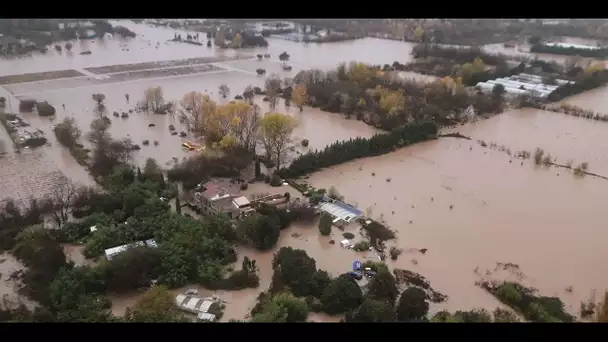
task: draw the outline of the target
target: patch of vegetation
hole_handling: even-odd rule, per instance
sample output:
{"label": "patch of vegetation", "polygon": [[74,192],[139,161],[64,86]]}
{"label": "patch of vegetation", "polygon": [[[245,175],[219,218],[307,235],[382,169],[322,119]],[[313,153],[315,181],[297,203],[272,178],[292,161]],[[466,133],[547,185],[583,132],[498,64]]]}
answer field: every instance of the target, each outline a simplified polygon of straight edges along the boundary
{"label": "patch of vegetation", "polygon": [[575,318],[565,311],[564,303],[558,297],[552,297],[538,296],[536,290],[531,288],[527,288],[517,283],[510,282],[496,283],[482,282],[481,287],[493,295],[502,302],[519,312],[529,321],[536,322],[573,322]]}
{"label": "patch of vegetation", "polygon": [[422,123],[409,125],[394,129],[391,133],[380,133],[368,139],[364,138],[351,139],[347,141],[337,142],[320,151],[310,152],[295,159],[289,167],[280,169],[278,173],[284,178],[294,178],[308,174],[323,168],[343,163],[354,159],[379,155],[393,151],[397,148],[434,138],[437,133],[437,126],[432,123]]}
{"label": "patch of vegetation", "polygon": [[579,56],[587,58],[601,59],[608,56],[608,49],[601,48],[595,49],[578,48],[574,47],[554,46],[546,45],[542,43],[533,44],[530,48],[530,52],[537,53],[560,55]]}

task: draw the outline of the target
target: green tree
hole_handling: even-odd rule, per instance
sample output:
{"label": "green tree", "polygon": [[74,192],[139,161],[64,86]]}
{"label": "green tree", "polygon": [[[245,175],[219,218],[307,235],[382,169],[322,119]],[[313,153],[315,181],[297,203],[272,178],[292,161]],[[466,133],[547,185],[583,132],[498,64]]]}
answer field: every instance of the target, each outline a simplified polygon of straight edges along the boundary
{"label": "green tree", "polygon": [[152,280],[158,277],[160,264],[160,253],[156,248],[146,247],[132,248],[118,255],[108,262],[103,266],[106,276],[108,290],[115,292],[127,292],[136,290],[140,288],[149,286]]}
{"label": "green tree", "polygon": [[384,300],[393,305],[399,293],[394,276],[388,271],[384,270],[380,270],[370,281],[367,286],[368,288],[368,295],[372,298],[379,300]]}
{"label": "green tree", "polygon": [[67,265],[66,258],[62,248],[58,242],[51,234],[49,230],[39,227],[26,229],[17,236],[17,242],[13,250],[13,255],[28,268],[24,273],[22,279],[24,286],[24,290],[29,297],[44,305],[49,304],[49,285],[59,270]]}
{"label": "green tree", "polygon": [[145,179],[153,182],[161,183],[162,182],[161,178],[163,177],[162,175],[162,171],[156,160],[152,158],[147,158],[143,172],[143,175]]}
{"label": "green tree", "polygon": [[351,313],[347,315],[345,320],[348,322],[391,322],[395,321],[395,312],[393,306],[387,302],[382,300],[377,300],[367,297],[360,306]]}
{"label": "green tree", "polygon": [[81,135],[81,131],[75,122],[75,118],[66,117],[62,122],[55,126],[54,131],[58,141],[64,146],[69,148],[74,147]]}
{"label": "green tree", "polygon": [[321,216],[318,227],[321,234],[321,235],[328,236],[331,234],[332,223],[333,219],[332,216],[327,213],[323,213]]}
{"label": "green tree", "polygon": [[267,323],[274,322],[302,322],[306,321],[308,314],[308,307],[305,300],[296,298],[292,294],[285,292],[274,295],[268,302],[266,302],[263,306],[261,311],[252,316],[252,322],[263,322]]}
{"label": "green tree", "polygon": [[495,84],[495,85],[492,90],[492,93],[495,98],[500,98],[505,92],[506,91],[504,85],[500,84]]}
{"label": "green tree", "polygon": [[323,310],[329,314],[339,314],[354,309],[360,305],[362,301],[362,291],[358,284],[348,275],[342,275],[332,281],[325,289],[320,299],[323,306]]}
{"label": "green tree", "polygon": [[398,321],[419,321],[424,319],[428,313],[429,307],[426,294],[424,291],[416,287],[407,287],[402,293],[398,301],[396,309],[396,313]]}
{"label": "green tree", "polygon": [[518,316],[509,310],[500,308],[496,308],[493,312],[494,322],[518,322],[521,320],[517,317]]}
{"label": "green tree", "polygon": [[175,305],[174,297],[165,286],[153,286],[138,300],[132,310],[127,310],[125,316],[125,320],[131,322],[161,323],[162,322],[186,322],[190,321],[182,314],[178,310]]}
{"label": "green tree", "polygon": [[275,157],[277,167],[281,167],[281,161],[290,146],[292,133],[297,124],[296,120],[292,117],[290,115],[278,113],[267,113],[260,121],[260,127],[261,139],[267,153]]}
{"label": "green tree", "polygon": [[288,287],[295,296],[300,297],[310,296],[319,297],[322,295],[324,290],[330,282],[329,275],[325,272],[316,270],[316,261],[307,255],[305,251],[288,247],[282,247],[275,254],[273,261],[273,268],[274,272],[271,286],[271,290],[277,292],[281,291],[283,287]]}
{"label": "green tree", "polygon": [[176,197],[175,205],[175,209],[178,214],[181,214],[181,204],[179,198],[179,192]]}
{"label": "green tree", "polygon": [[241,224],[241,229],[246,238],[249,240],[254,247],[260,250],[268,250],[275,246],[280,236],[280,223],[277,217],[257,214],[253,214],[246,218]]}
{"label": "green tree", "polygon": [[107,299],[100,295],[106,290],[102,272],[98,269],[87,267],[76,267],[71,269],[65,268],[61,269],[49,287],[50,297],[50,308],[58,322],[107,322],[111,320],[111,314],[110,310],[111,304]]}

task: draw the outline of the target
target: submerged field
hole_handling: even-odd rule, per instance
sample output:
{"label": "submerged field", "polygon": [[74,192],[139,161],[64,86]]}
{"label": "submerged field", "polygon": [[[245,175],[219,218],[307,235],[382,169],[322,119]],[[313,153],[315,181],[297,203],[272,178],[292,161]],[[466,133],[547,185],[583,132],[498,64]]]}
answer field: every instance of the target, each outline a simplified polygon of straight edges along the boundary
{"label": "submerged field", "polygon": [[[494,272],[497,263],[516,263],[526,277],[519,280],[539,289],[542,294],[560,296],[574,315],[581,301],[587,300],[592,290],[604,291],[608,278],[596,270],[608,261],[608,254],[601,243],[607,238],[602,211],[608,189],[608,182],[594,177],[574,177],[569,170],[535,166],[532,160],[522,161],[499,151],[481,147],[477,140],[503,145],[513,151],[542,148],[560,161],[588,162],[591,172],[608,175],[606,123],[536,110],[513,111],[456,129],[473,140],[445,138],[408,147],[383,156],[361,159],[316,172],[310,176],[309,182],[318,188],[336,187],[347,200],[378,219],[383,218],[397,233],[398,239],[392,243],[405,251],[397,261],[388,261],[389,265],[418,272],[428,278],[435,288],[451,297],[446,303],[433,308],[466,309],[482,307],[492,310],[501,304],[474,283],[483,277],[503,276]],[[0,74],[44,71],[45,63],[53,69],[85,68],[90,72],[109,75],[108,79],[97,80],[81,77],[6,85],[6,89],[20,97],[47,101],[58,109],[54,119],[28,114],[23,116],[32,126],[45,132],[52,144],[39,149],[57,168],[37,161],[9,167],[0,196],[27,198],[43,192],[40,173],[60,169],[70,178],[82,183],[91,182],[86,172],[53,137],[52,126],[66,117],[73,117],[85,133],[95,116],[92,93],[105,93],[107,114],[112,120],[110,131],[115,138],[128,137],[141,146],[143,140],[158,141],[158,145],[143,146],[134,156],[139,165],[149,157],[157,159],[162,166],[168,167],[175,161],[193,154],[182,149],[181,144],[192,137],[171,136],[167,127],[173,124],[178,132],[187,130],[175,116],[131,113],[128,118],[114,118],[112,112],[128,112],[141,99],[147,87],[162,86],[166,101],[178,100],[189,91],[207,92],[219,103],[225,103],[250,85],[263,87],[265,78],[256,76],[257,67],[290,78],[306,67],[328,69],[343,61],[356,60],[377,64],[409,61],[412,43],[368,39],[332,44],[301,44],[272,39],[269,49],[251,49],[242,52],[252,55],[269,52],[272,60],[235,60],[236,52],[166,42],[177,30],[144,28],[144,37],[128,41],[85,42],[73,49],[92,50],[90,57],[52,52],[32,60],[0,61]],[[303,249],[316,260],[318,267],[336,275],[348,270],[353,260],[375,259],[371,252],[357,253],[329,243],[331,239],[339,241],[342,233],[335,229],[331,237],[320,237],[316,226],[296,226],[283,231],[275,250],[264,253],[240,247],[239,263],[245,255],[256,260],[260,268],[261,286],[257,289],[217,293],[228,302],[224,319],[245,319],[260,292],[269,286],[272,273],[271,262],[274,251],[284,245]],[[299,121],[293,139],[300,153],[322,148],[335,141],[360,136],[369,137],[378,131],[358,121],[311,108],[286,108],[281,100],[275,111],[290,113]],[[606,113],[605,87],[569,98],[563,101]],[[113,297],[113,312],[121,314],[137,300],[138,294]],[[285,73],[276,57],[284,51],[290,52],[293,71]],[[217,95],[220,83],[230,86],[230,96],[224,100]],[[83,265],[78,247],[66,247],[72,259]],[[327,321],[340,319],[312,314],[309,319]],[[167,64],[160,61],[188,58],[189,62]],[[207,66],[185,66],[200,61],[213,61]],[[298,145],[302,138],[311,141],[307,149]],[[270,191],[252,186],[247,193]],[[255,99],[265,113],[267,106],[259,97]],[[0,158],[0,172],[10,164]],[[426,81],[433,80],[417,75],[403,75]],[[429,249],[425,256],[413,250],[421,248]]]}

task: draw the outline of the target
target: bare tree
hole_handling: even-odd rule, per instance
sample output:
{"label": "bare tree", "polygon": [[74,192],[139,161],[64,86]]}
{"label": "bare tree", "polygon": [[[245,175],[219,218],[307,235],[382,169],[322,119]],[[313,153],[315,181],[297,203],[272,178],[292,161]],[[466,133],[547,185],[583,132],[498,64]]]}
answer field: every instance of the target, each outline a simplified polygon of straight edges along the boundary
{"label": "bare tree", "polygon": [[250,85],[246,87],[244,92],[243,93],[243,98],[249,102],[249,104],[253,104],[253,100],[255,95],[255,93],[252,86]]}
{"label": "bare tree", "polygon": [[269,105],[271,109],[275,109],[278,96],[281,89],[282,80],[276,75],[272,75],[266,79],[265,84],[266,91],[266,95],[269,101]]}
{"label": "bare tree", "polygon": [[98,93],[94,93],[93,95],[92,93],[92,98],[96,103],[95,111],[100,117],[100,119],[103,115],[105,111],[105,106],[103,102],[104,102],[106,97],[104,94]]}
{"label": "bare tree", "polygon": [[155,113],[163,106],[164,102],[163,92],[162,87],[158,86],[156,87],[150,87],[145,90],[144,95],[144,100],[145,104],[144,105],[146,109]]}
{"label": "bare tree", "polygon": [[60,228],[64,223],[68,221],[69,217],[72,212],[72,207],[78,193],[76,186],[70,180],[54,186],[51,193],[51,200],[53,204],[53,210],[51,214],[53,218]]}
{"label": "bare tree", "polygon": [[206,100],[204,93],[198,92],[193,91],[185,94],[180,102],[181,108],[180,112],[182,116],[186,122],[190,131],[197,133],[201,133],[201,113],[203,105]]}

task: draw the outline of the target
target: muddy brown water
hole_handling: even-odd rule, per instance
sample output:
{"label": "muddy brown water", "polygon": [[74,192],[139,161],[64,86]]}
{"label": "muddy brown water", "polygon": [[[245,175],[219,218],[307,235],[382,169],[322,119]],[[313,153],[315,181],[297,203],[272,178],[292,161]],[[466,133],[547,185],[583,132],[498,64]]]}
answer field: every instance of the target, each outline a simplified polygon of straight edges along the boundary
{"label": "muddy brown water", "polygon": [[[464,134],[473,137],[472,141],[446,138],[409,147],[384,156],[362,159],[311,174],[310,182],[321,189],[336,186],[346,199],[363,210],[371,207],[371,217],[382,218],[398,232],[398,240],[391,243],[405,250],[397,261],[388,261],[389,265],[413,270],[427,277],[435,289],[450,296],[449,302],[432,308],[465,309],[483,307],[491,310],[500,305],[496,300],[473,284],[482,277],[475,272],[494,271],[496,261],[519,264],[526,277],[523,282],[540,289],[542,294],[560,296],[574,314],[593,289],[604,291],[608,277],[597,271],[608,259],[602,244],[606,234],[601,213],[608,189],[608,182],[591,177],[575,178],[566,170],[533,166],[530,160],[520,163],[501,152],[481,148],[475,140],[493,141],[512,150],[543,148],[561,161],[588,162],[591,172],[608,174],[606,123],[535,110],[510,111],[485,121],[457,128]],[[378,64],[407,61],[413,44],[375,39],[369,39],[333,44],[303,44],[271,39],[269,49],[249,49],[246,53],[270,52],[274,58],[284,50],[291,54],[292,73],[283,72],[278,61],[238,61],[218,63],[226,72],[153,79],[132,80],[120,83],[91,85],[87,79],[58,80],[6,86],[15,94],[49,101],[59,110],[55,122],[30,114],[24,114],[30,123],[51,135],[52,147],[43,147],[69,177],[86,182],[86,173],[52,137],[51,126],[66,116],[73,116],[85,131],[94,116],[91,94],[99,92],[106,94],[106,106],[110,112],[126,110],[142,97],[146,87],[159,85],[164,88],[166,100],[176,100],[189,90],[208,91],[217,101],[217,85],[225,82],[232,90],[231,97],[243,91],[246,85],[263,85],[263,79],[254,74],[258,66],[291,78],[299,70],[310,67],[331,68],[341,61],[356,60]],[[235,53],[185,44],[164,43],[176,30],[127,24],[144,36],[129,40],[108,39],[104,42],[76,43],[72,54],[49,51],[46,56],[0,61],[0,75],[229,54]],[[169,123],[183,130],[173,117],[133,113],[129,119],[113,119],[111,133],[116,137],[130,136],[136,144],[145,139],[159,141],[159,146],[145,146],[136,154],[139,162],[150,156],[164,163],[188,155],[179,148],[182,139],[167,134]],[[317,260],[317,266],[335,275],[348,271],[353,260],[374,259],[370,253],[357,253],[329,244],[329,239],[340,240],[341,232],[334,230],[332,237],[319,237],[317,226],[295,226],[283,232],[278,245],[304,249]],[[354,120],[343,120],[341,116],[307,108],[301,113],[293,107],[288,112],[281,102],[276,110],[293,114],[300,122],[293,140],[310,139],[310,148],[320,148],[338,139],[371,135],[376,131]],[[268,288],[272,272],[271,262],[274,251],[262,253],[240,246],[239,263],[245,255],[258,261],[261,275],[261,288],[234,292],[216,292],[228,303],[223,321],[245,318],[260,291]],[[563,101],[606,113],[606,87],[568,98]],[[114,313],[121,314],[136,302],[138,295],[113,297]],[[77,247],[65,247],[74,262],[81,263]],[[310,319],[328,321],[340,318],[310,314]],[[255,185],[245,192],[273,192],[279,189],[265,191]],[[411,250],[416,248],[428,248],[425,256]],[[76,53],[89,48],[93,55],[81,56]],[[126,103],[124,93],[131,94],[131,104]],[[564,291],[571,285],[572,293]]]}

